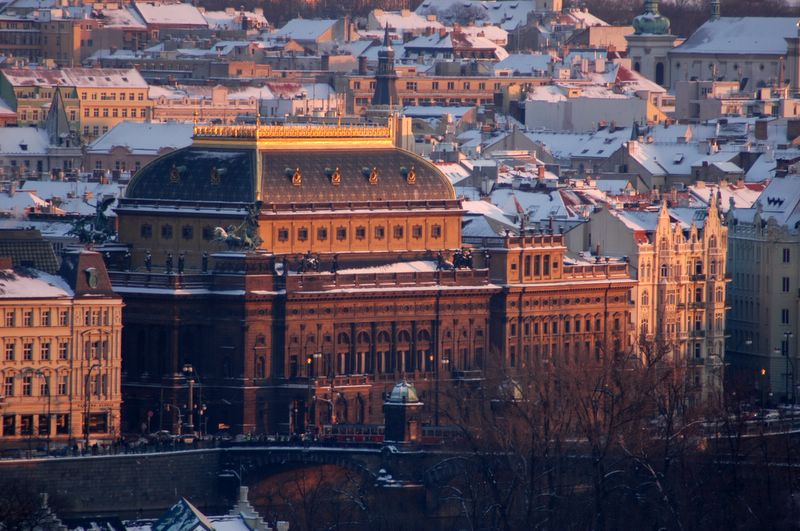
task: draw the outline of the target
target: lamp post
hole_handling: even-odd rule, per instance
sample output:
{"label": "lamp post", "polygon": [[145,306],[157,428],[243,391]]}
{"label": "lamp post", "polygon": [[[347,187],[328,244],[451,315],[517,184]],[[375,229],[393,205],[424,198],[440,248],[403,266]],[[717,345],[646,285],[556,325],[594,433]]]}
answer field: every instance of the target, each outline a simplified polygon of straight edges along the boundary
{"label": "lamp post", "polygon": [[784,376],[785,380],[785,400],[788,405],[789,401],[789,373],[790,365],[791,363],[792,387],[792,403],[795,403],[794,388],[794,366],[789,357],[790,351],[790,345],[789,341],[794,334],[791,332],[787,331],[783,333],[784,337],[784,341],[782,345],[782,353],[785,358],[785,372]]}
{"label": "lamp post", "polygon": [[312,418],[311,411],[313,398],[311,392],[311,385],[314,369],[314,361],[322,358],[322,352],[315,352],[307,356],[306,361],[307,391],[306,422],[305,433],[311,433]]}
{"label": "lamp post", "polygon": [[[439,393],[440,377],[440,370],[438,366],[436,366],[435,385],[435,393],[436,397],[435,404],[435,426],[439,427],[440,421]],[[440,362],[446,372],[449,365],[450,361],[447,357],[440,360]],[[430,358],[433,359],[433,354]]]}
{"label": "lamp post", "polygon": [[89,429],[90,425],[89,421],[91,397],[90,381],[92,372],[95,368],[99,368],[101,367],[100,363],[94,363],[89,368],[86,374],[85,379],[84,391],[85,395],[84,412],[84,450],[88,448],[89,444]]}
{"label": "lamp post", "polygon": [[195,376],[196,374],[192,365],[187,363],[183,367],[183,372],[188,384],[188,414],[187,412],[188,419],[187,428],[191,434],[194,434],[194,390]]}

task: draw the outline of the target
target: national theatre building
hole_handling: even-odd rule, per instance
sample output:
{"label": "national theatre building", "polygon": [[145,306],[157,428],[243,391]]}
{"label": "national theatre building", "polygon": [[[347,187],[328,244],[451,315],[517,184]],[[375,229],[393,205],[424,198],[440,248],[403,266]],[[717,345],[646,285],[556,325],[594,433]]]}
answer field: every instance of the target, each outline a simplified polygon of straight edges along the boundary
{"label": "national theatre building", "polygon": [[[565,261],[562,236],[550,234],[501,236],[462,241],[462,205],[448,179],[430,162],[397,147],[401,120],[392,116],[387,125],[285,125],[195,126],[193,144],[155,160],[136,174],[118,208],[120,242],[130,249],[124,258],[110,260],[112,283],[125,302],[123,342],[123,417],[127,430],[173,428],[180,421],[212,433],[227,426],[235,433],[301,433],[326,424],[382,423],[384,398],[399,380],[413,381],[423,403],[422,424],[438,424],[439,393],[454,385],[480,386],[489,367],[509,375],[537,369],[538,363],[588,363],[629,345],[631,280],[625,263],[576,264]],[[187,383],[190,378],[196,394],[189,401]]]}

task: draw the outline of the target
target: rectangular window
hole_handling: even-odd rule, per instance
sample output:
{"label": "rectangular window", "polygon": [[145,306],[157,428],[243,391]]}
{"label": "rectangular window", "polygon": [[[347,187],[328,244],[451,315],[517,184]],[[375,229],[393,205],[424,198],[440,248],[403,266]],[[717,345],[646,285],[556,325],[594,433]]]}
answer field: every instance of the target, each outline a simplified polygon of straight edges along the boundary
{"label": "rectangular window", "polygon": [[404,231],[402,226],[395,226],[393,230],[393,235],[395,239],[402,239],[403,237]]}
{"label": "rectangular window", "polygon": [[6,376],[4,383],[4,395],[7,397],[14,396],[14,376]]}
{"label": "rectangular window", "polygon": [[790,281],[789,277],[783,277],[782,280],[782,291],[787,294],[790,290]]}
{"label": "rectangular window", "polygon": [[788,248],[784,248],[783,251],[783,263],[790,263],[790,249]]}
{"label": "rectangular window", "polygon": [[65,375],[61,375],[58,383],[58,387],[57,391],[58,395],[64,396],[68,394],[69,376]]}
{"label": "rectangular window", "polygon": [[376,240],[377,239],[383,239],[385,235],[385,231],[384,227],[380,226],[376,227],[374,232]]}
{"label": "rectangular window", "polygon": [[27,375],[22,377],[22,396],[32,396],[33,376]]}
{"label": "rectangular window", "polygon": [[49,310],[43,310],[41,314],[41,326],[49,326],[51,325],[51,321],[50,317],[51,315]]}
{"label": "rectangular window", "polygon": [[182,227],[182,238],[185,240],[192,240],[193,238],[193,227],[189,225],[186,225]]}
{"label": "rectangular window", "polygon": [[365,227],[357,227],[355,233],[356,231],[356,238],[360,240],[363,240],[366,236],[366,231]]}
{"label": "rectangular window", "polygon": [[787,309],[782,309],[781,312],[781,324],[789,324],[789,310]]}
{"label": "rectangular window", "polygon": [[33,359],[33,343],[31,342],[27,342],[23,343],[23,358],[25,361],[29,361]]}
{"label": "rectangular window", "polygon": [[282,242],[288,241],[289,237],[289,233],[288,229],[283,228],[278,230],[278,240]]}
{"label": "rectangular window", "polygon": [[422,226],[418,225],[416,225],[412,227],[412,237],[416,239],[420,239],[422,236]]}
{"label": "rectangular window", "polygon": [[13,361],[15,360],[15,356],[16,344],[12,342],[8,343],[6,343],[5,350],[5,359],[8,361]]}
{"label": "rectangular window", "polygon": [[33,415],[20,415],[20,435],[33,435]]}
{"label": "rectangular window", "polygon": [[318,228],[317,231],[317,240],[319,241],[323,241],[327,240],[327,228]]}
{"label": "rectangular window", "polygon": [[447,90],[454,90],[454,82],[450,81],[448,82],[447,83]]}
{"label": "rectangular window", "polygon": [[308,240],[308,229],[306,228],[302,228],[298,229],[298,240],[300,241],[304,241]]}
{"label": "rectangular window", "polygon": [[58,356],[59,360],[67,360],[68,358],[68,342],[64,341],[60,341],[59,343],[58,350]]}
{"label": "rectangular window", "polygon": [[161,228],[161,238],[167,240],[172,239],[173,233],[173,231],[172,226],[167,224],[168,225],[163,225]]}
{"label": "rectangular window", "polygon": [[33,326],[33,314],[32,310],[24,310],[23,313],[23,326],[28,327]]}
{"label": "rectangular window", "polygon": [[5,326],[10,327],[14,327],[15,325],[15,312],[12,310],[6,312],[5,317]]}
{"label": "rectangular window", "polygon": [[439,225],[433,225],[431,228],[431,237],[434,238],[440,238],[441,236],[441,226]]}
{"label": "rectangular window", "polygon": [[40,356],[41,360],[50,360],[51,356],[51,343],[48,341],[43,341],[40,346]]}
{"label": "rectangular window", "polygon": [[347,237],[347,229],[343,227],[339,227],[338,229],[337,227],[336,234],[337,240],[342,241],[346,239]]}
{"label": "rectangular window", "polygon": [[471,88],[471,83],[469,82],[464,82],[463,85],[463,89],[466,90],[470,90]]}
{"label": "rectangular window", "polygon": [[40,396],[49,396],[50,392],[49,377],[44,377],[40,378],[40,388],[39,390]]}

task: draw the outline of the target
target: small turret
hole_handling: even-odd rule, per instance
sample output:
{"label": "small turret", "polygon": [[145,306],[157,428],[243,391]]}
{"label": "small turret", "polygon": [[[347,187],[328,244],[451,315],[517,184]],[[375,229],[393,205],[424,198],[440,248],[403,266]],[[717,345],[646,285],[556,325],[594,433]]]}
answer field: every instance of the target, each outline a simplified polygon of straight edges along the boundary
{"label": "small turret", "polygon": [[650,34],[651,35],[668,35],[670,31],[670,20],[659,13],[659,4],[658,0],[646,0],[644,6],[644,12],[640,15],[634,18],[633,25],[636,35]]}

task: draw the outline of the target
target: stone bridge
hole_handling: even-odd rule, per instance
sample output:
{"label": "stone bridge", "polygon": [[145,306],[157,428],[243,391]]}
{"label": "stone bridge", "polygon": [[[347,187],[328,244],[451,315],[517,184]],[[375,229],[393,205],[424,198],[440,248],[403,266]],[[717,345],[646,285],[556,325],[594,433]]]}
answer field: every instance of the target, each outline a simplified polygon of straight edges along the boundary
{"label": "stone bridge", "polygon": [[441,451],[400,451],[393,447],[365,448],[274,446],[255,446],[233,446],[233,447],[146,453],[0,461],[0,477],[49,493],[52,499],[65,501],[64,515],[118,515],[124,518],[157,516],[181,497],[185,497],[206,511],[227,511],[235,493],[239,475],[244,485],[254,485],[281,471],[330,465],[347,469],[361,475],[368,482],[379,482],[380,471],[385,470],[394,480],[426,489],[458,472],[461,460],[453,454]]}

